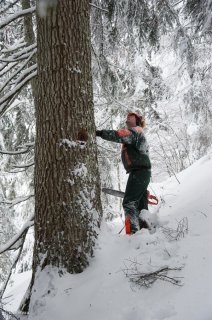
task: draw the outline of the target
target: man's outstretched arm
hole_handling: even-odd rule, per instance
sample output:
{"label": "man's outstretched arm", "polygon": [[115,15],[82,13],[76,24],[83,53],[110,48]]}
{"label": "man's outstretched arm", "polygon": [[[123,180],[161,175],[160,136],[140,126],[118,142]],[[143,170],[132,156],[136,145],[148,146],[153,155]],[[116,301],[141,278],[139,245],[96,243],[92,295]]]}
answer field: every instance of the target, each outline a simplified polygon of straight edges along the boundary
{"label": "man's outstretched arm", "polygon": [[118,143],[129,144],[133,144],[135,141],[135,137],[136,133],[133,132],[133,131],[125,129],[121,129],[119,130],[97,130],[96,132],[96,136],[101,137],[102,139]]}

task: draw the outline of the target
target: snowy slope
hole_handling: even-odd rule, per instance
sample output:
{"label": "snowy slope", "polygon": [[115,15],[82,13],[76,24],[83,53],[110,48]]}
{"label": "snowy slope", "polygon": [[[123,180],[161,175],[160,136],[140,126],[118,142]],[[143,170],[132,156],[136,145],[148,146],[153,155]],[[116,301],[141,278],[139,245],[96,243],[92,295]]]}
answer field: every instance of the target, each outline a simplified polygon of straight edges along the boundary
{"label": "snowy slope", "polygon": [[[211,269],[212,261],[212,193],[211,189],[212,177],[212,154],[209,154],[178,175],[180,185],[174,177],[163,183],[151,186],[162,200],[157,213],[160,224],[155,233],[150,234],[148,230],[142,230],[131,236],[117,233],[122,227],[122,221],[118,219],[109,224],[103,223],[94,259],[91,260],[90,265],[82,274],[59,277],[54,269],[47,270],[40,275],[37,287],[33,297],[33,308],[29,320],[127,320],[212,320],[212,273]],[[139,272],[151,272],[166,266],[173,268],[178,267],[183,269],[170,272],[167,276],[181,280],[181,286],[174,285],[168,282],[158,280],[149,288],[134,286],[126,275],[124,269],[132,269],[134,262],[138,263]],[[13,310],[20,298],[16,296],[20,283],[20,279],[14,282],[13,286],[9,287],[6,296],[13,296],[12,302],[8,305],[8,309]],[[184,221],[179,239],[171,241],[167,234],[168,228],[176,230],[180,222]],[[26,287],[24,283],[27,279],[27,274],[19,293]],[[186,233],[186,221],[188,221],[188,230]],[[174,230],[170,235],[175,235]],[[153,212],[154,208],[149,209]]]}

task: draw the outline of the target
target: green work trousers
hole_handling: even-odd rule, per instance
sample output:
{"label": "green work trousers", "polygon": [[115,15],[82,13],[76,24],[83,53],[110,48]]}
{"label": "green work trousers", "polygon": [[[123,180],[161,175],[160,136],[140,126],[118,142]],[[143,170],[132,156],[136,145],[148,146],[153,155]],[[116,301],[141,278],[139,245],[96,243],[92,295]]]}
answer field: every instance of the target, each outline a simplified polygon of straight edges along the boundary
{"label": "green work trousers", "polygon": [[134,170],[130,172],[126,187],[125,194],[123,201],[123,207],[125,214],[125,220],[129,215],[130,221],[130,229],[131,233],[134,233],[140,229],[140,225],[141,223],[139,215],[141,210],[144,209],[148,210],[147,188],[149,184],[151,175],[151,169],[143,168],[138,170]]}

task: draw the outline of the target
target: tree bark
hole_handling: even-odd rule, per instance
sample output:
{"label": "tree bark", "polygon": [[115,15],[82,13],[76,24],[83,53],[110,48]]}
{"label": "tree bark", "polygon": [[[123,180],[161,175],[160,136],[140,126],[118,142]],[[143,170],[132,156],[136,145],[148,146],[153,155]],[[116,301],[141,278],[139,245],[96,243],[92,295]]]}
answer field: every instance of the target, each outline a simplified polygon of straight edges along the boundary
{"label": "tree bark", "polygon": [[35,239],[33,259],[33,273],[31,283],[20,308],[23,313],[28,311],[32,288],[36,281],[35,275],[37,270],[41,270],[46,266],[56,266],[59,270],[74,273],[82,272],[89,262],[89,258],[93,256],[94,245],[98,234],[102,213],[100,194],[100,181],[97,163],[97,152],[95,134],[91,66],[91,54],[89,10],[89,0],[64,0],[55,2],[55,6],[48,8],[45,18],[37,16],[37,61],[38,67],[37,84],[35,92],[36,122],[35,167]]}
{"label": "tree bark", "polygon": [[42,269],[47,265],[52,265],[70,272],[82,272],[87,265],[89,257],[93,255],[93,249],[97,235],[101,217],[101,209],[99,179],[97,163],[92,88],[89,13],[89,0],[64,0],[57,2],[56,6],[48,8],[45,18],[37,17],[38,34],[37,38],[38,46],[38,71],[36,95],[36,126],[35,171],[35,241],[33,265],[34,273],[39,265]]}

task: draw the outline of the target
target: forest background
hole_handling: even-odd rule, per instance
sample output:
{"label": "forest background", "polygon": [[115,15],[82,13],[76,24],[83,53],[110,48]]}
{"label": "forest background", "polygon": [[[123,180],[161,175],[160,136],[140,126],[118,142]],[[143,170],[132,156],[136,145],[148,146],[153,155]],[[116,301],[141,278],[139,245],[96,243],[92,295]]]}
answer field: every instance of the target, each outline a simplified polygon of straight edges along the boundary
{"label": "forest background", "polygon": [[[206,154],[211,146],[212,138],[211,75],[211,51],[212,0],[197,1],[193,0],[124,1],[104,0],[94,0],[91,4],[92,66],[95,118],[97,129],[116,129],[125,127],[125,120],[128,112],[134,111],[144,115],[147,124],[146,133],[150,147],[151,158],[153,167],[152,182],[161,181],[168,176],[175,175]],[[1,244],[6,242],[14,236],[26,220],[30,218],[34,210],[34,191],[33,176],[35,129],[35,113],[33,99],[33,80],[36,76],[36,38],[35,1],[26,0],[14,1],[2,0],[0,11],[1,16],[0,29],[0,146],[0,230]],[[98,141],[98,160],[102,186],[123,189],[127,178],[120,163],[120,146],[103,141]],[[28,232],[21,248],[19,261],[14,260],[18,246],[0,256],[0,283],[6,283],[11,271],[21,272],[31,270],[33,239],[32,227]],[[110,203],[107,197],[102,195],[104,219],[112,219],[121,213],[121,202]]]}

